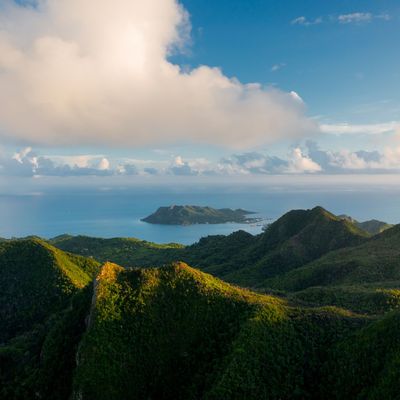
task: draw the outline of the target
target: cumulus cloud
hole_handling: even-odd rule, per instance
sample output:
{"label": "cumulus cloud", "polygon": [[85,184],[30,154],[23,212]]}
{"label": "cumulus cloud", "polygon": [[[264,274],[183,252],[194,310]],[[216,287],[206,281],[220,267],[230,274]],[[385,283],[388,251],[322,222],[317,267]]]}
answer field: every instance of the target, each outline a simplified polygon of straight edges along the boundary
{"label": "cumulus cloud", "polygon": [[[400,144],[389,146],[380,151],[369,151],[365,150],[351,151],[346,149],[336,150],[325,150],[320,148],[318,144],[312,141],[307,141],[304,145],[293,148],[289,151],[286,157],[280,157],[259,152],[238,153],[218,160],[212,160],[205,158],[185,158],[179,155],[170,160],[151,160],[110,158],[98,155],[72,156],[46,156],[40,155],[30,148],[25,148],[13,154],[8,154],[0,149],[0,176],[23,176],[27,177],[42,176],[57,176],[61,177],[74,176],[125,176],[129,177],[154,175],[163,176],[241,176],[296,174],[363,174],[400,173]],[[76,159],[80,164],[74,163]],[[83,164],[82,159],[87,160]]]}
{"label": "cumulus cloud", "polygon": [[345,149],[337,151],[327,151],[320,149],[316,142],[308,141],[306,144],[308,156],[314,161],[317,162],[325,173],[352,173],[356,172],[365,173],[396,173],[400,171],[400,146],[387,147],[380,151],[368,151],[362,150],[353,152]]}
{"label": "cumulus cloud", "polygon": [[0,136],[15,142],[59,146],[71,145],[136,146],[180,142],[198,142],[242,148],[249,147],[283,138],[296,138],[316,130],[316,124],[305,117],[305,106],[288,93],[256,84],[242,84],[236,79],[225,76],[220,69],[203,66],[187,71],[169,61],[169,56],[185,46],[190,28],[188,13],[176,0],[51,0],[39,0],[36,7],[24,7],[10,0],[4,0],[0,10]]}
{"label": "cumulus cloud", "polygon": [[170,166],[165,170],[166,173],[181,176],[209,175],[213,175],[217,173],[215,164],[213,164],[210,160],[203,158],[196,158],[188,160],[184,160],[181,156],[178,156],[173,159]]}
{"label": "cumulus cloud", "polygon": [[98,169],[102,171],[111,169],[110,168],[110,163],[108,159],[103,157],[99,162],[97,166],[97,170]]}
{"label": "cumulus cloud", "polygon": [[181,156],[176,156],[178,157],[175,157],[168,170],[168,172],[174,175],[182,175],[184,176],[197,175],[197,171],[193,170],[189,164],[189,163],[184,161]]}
{"label": "cumulus cloud", "polygon": [[293,173],[312,173],[321,171],[322,169],[320,165],[314,161],[307,155],[303,154],[303,150],[297,147],[293,149],[289,156],[288,167],[286,172]]}
{"label": "cumulus cloud", "polygon": [[29,147],[27,147],[14,154],[10,157],[6,154],[0,154],[0,174],[10,176],[24,176],[28,177],[37,176],[108,176],[117,173],[110,168],[110,163],[108,159],[104,157],[99,158],[95,156],[66,157],[70,162],[77,159],[78,163],[73,163],[57,162],[57,158],[62,159],[65,157],[53,157],[40,156]]}
{"label": "cumulus cloud", "polygon": [[231,174],[266,174],[281,173],[285,171],[288,165],[287,161],[275,156],[271,156],[256,152],[248,152],[250,153],[235,154],[228,158],[223,158],[217,167],[219,172]]}

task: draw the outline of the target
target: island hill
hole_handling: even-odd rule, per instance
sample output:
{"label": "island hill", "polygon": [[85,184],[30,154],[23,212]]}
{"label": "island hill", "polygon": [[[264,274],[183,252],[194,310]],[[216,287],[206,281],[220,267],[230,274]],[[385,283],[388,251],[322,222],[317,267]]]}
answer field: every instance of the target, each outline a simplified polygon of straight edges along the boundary
{"label": "island hill", "polygon": [[206,207],[190,205],[181,206],[179,205],[174,205],[167,207],[161,207],[154,213],[142,219],[142,221],[153,224],[174,225],[210,224],[216,224],[232,222],[235,223],[255,223],[263,220],[260,218],[252,218],[247,216],[251,214],[255,214],[255,212],[239,209],[233,210],[228,208],[216,209],[210,207]]}

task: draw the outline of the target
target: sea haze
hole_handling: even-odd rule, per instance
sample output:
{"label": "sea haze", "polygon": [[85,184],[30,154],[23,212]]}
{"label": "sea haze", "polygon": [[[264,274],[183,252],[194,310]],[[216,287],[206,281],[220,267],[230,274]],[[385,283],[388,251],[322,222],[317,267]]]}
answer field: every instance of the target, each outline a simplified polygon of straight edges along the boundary
{"label": "sea haze", "polygon": [[0,236],[8,238],[35,235],[48,238],[65,233],[86,235],[100,237],[134,237],[160,243],[176,242],[186,244],[194,243],[204,236],[218,234],[228,234],[239,229],[243,229],[253,234],[261,233],[261,226],[241,224],[230,224],[179,226],[167,226],[144,223],[139,220],[153,212],[160,206],[175,205],[194,205],[217,207],[242,208],[257,212],[259,216],[274,220],[291,209],[310,208],[320,205],[336,214],[348,214],[361,221],[374,218],[393,223],[400,222],[400,208],[398,204],[400,190],[394,188],[378,190],[359,189],[355,190],[344,189],[340,190],[285,188],[229,188],[173,189],[164,187],[143,187],[90,191],[74,190],[12,195],[0,195]]}

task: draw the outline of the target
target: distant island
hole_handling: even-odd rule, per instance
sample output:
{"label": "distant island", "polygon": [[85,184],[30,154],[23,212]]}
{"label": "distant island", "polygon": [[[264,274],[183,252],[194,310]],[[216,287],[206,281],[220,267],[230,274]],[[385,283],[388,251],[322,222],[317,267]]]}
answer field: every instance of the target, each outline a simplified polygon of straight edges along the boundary
{"label": "distant island", "polygon": [[240,223],[255,223],[263,220],[260,218],[252,218],[247,216],[256,212],[239,209],[233,210],[228,208],[218,209],[207,207],[188,205],[183,206],[175,205],[166,207],[161,207],[154,213],[142,219],[142,221],[153,224],[174,225],[212,224],[229,223],[227,222]]}

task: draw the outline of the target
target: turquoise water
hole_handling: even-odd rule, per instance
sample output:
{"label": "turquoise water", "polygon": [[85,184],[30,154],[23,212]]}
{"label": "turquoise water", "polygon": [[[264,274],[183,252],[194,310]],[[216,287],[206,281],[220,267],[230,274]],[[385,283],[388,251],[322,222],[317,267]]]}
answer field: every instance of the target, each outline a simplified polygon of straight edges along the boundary
{"label": "turquoise water", "polygon": [[269,191],[265,189],[245,190],[232,188],[228,190],[205,189],[188,192],[181,190],[169,190],[165,188],[134,188],[130,189],[101,192],[64,191],[56,193],[45,193],[33,195],[0,195],[0,237],[20,237],[30,235],[37,235],[48,238],[64,233],[75,234],[82,234],[99,237],[115,237],[119,236],[134,237],[160,243],[175,242],[188,244],[196,241],[201,237],[213,234],[228,234],[239,229],[244,229],[254,234],[261,232],[261,227],[239,224],[198,225],[188,226],[166,226],[143,223],[140,219],[155,211],[159,206],[192,204],[215,207],[243,208],[257,212],[261,217],[275,219],[291,209],[308,208],[320,205],[337,214],[345,213],[354,217],[360,221],[375,218],[394,223],[400,222],[400,205],[399,198],[400,190],[327,191],[317,190],[279,190]]}

